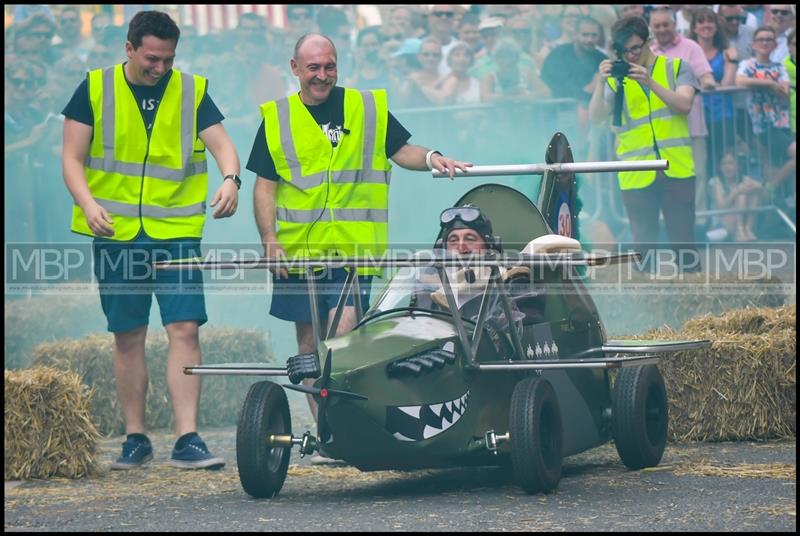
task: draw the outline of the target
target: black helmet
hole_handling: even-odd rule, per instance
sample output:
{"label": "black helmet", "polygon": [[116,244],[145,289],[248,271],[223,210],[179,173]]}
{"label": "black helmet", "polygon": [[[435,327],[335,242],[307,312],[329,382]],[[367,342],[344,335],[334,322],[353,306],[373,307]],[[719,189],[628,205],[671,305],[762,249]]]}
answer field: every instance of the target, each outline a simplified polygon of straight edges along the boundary
{"label": "black helmet", "polygon": [[478,233],[485,241],[488,247],[500,251],[500,238],[492,235],[492,226],[490,221],[482,212],[479,208],[471,204],[467,204],[462,206],[448,208],[443,211],[440,216],[441,236],[442,246],[446,243],[449,233],[455,229],[471,229]]}

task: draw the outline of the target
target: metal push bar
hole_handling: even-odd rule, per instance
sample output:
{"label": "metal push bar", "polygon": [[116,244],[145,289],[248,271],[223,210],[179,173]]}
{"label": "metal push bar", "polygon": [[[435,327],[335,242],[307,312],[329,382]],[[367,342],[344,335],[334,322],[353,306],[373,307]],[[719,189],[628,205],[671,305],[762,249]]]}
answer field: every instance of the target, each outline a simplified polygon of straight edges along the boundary
{"label": "metal push bar", "polygon": [[[644,170],[659,171],[668,169],[669,165],[668,160],[643,160],[639,161],[605,161],[574,163],[536,164],[502,165],[472,166],[466,173],[456,169],[456,177],[506,176],[511,175],[542,175],[547,172],[560,173],[581,173],[627,171],[640,171]],[[433,178],[440,178],[449,177],[448,173],[432,170]]]}

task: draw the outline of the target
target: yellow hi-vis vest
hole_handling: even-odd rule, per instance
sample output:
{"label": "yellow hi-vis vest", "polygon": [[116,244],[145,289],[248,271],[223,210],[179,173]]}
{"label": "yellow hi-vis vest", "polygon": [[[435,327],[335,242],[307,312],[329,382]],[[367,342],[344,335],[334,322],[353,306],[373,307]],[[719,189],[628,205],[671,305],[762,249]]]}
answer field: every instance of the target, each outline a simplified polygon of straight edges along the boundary
{"label": "yellow hi-vis vest", "polygon": [[[622,125],[618,133],[617,148],[617,158],[622,161],[665,159],[669,161],[669,167],[664,173],[671,178],[689,178],[695,175],[690,133],[687,116],[675,113],[651,90],[648,95],[637,82],[627,78],[624,87],[624,101],[622,117]],[[651,77],[655,82],[673,91],[676,89],[676,80],[681,60],[657,56]],[[656,171],[619,172],[619,183],[621,190],[641,189],[649,186],[655,181]],[[617,91],[617,80],[609,76],[608,82],[613,92]]]}
{"label": "yellow hi-vis vest", "polygon": [[[88,186],[94,199],[108,211],[113,221],[114,240],[125,241],[134,239],[142,228],[151,239],[167,239],[188,237],[201,238],[205,218],[205,206],[208,186],[205,144],[196,136],[197,111],[205,91],[207,79],[173,70],[156,112],[153,126],[149,137],[140,107],[124,76],[123,64],[107,68],[91,71],[88,76],[90,102],[94,116],[93,135],[85,165]],[[82,209],[73,204],[72,231],[93,236]]]}
{"label": "yellow hi-vis vest", "polygon": [[[392,167],[385,152],[388,118],[388,104],[385,90],[360,91],[344,89],[344,133],[334,148],[298,95],[265,103],[260,107],[265,123],[266,141],[280,179],[276,195],[277,238],[289,258],[314,258],[336,256],[377,258],[384,254],[388,241],[388,193]],[[381,273],[380,269],[358,269],[360,275],[373,275]]]}

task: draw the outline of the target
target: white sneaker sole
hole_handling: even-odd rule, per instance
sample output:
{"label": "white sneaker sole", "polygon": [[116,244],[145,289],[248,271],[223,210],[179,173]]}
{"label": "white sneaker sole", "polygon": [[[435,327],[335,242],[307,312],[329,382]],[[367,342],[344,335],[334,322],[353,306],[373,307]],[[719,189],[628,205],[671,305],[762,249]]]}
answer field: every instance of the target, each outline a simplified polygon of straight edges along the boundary
{"label": "white sneaker sole", "polygon": [[221,469],[225,464],[224,458],[218,457],[214,457],[205,460],[191,461],[186,461],[170,459],[169,464],[174,467],[184,469]]}

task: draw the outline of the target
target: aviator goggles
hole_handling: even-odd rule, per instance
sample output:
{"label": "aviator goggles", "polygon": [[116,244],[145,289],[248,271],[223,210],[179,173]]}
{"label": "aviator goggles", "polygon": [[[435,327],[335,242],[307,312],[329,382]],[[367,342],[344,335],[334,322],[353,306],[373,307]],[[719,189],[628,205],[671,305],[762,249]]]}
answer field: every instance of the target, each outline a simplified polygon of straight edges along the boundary
{"label": "aviator goggles", "polygon": [[471,223],[480,220],[484,220],[481,212],[478,208],[466,206],[467,207],[457,207],[445,209],[440,216],[440,222],[443,227],[451,223],[455,220],[458,219],[465,223]]}

